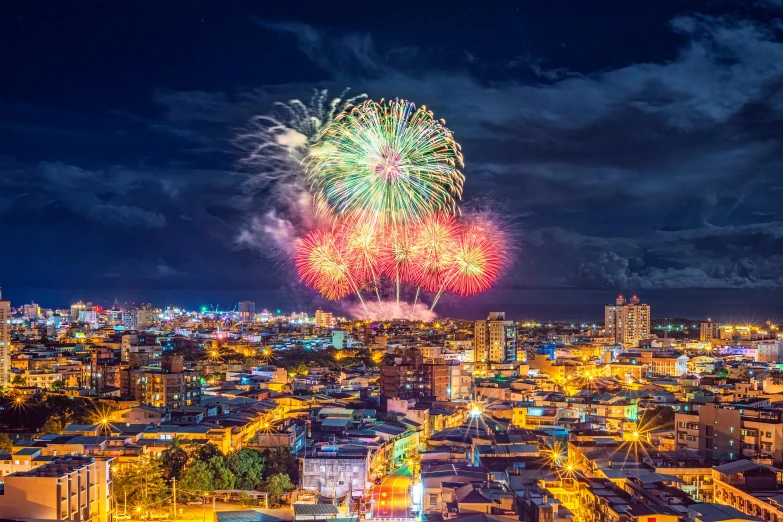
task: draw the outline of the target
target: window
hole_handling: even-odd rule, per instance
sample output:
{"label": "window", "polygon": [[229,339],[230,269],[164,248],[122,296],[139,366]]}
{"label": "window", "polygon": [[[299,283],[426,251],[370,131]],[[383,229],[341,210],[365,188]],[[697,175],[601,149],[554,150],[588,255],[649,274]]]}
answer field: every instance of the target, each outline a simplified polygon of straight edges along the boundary
{"label": "window", "polygon": [[437,505],[437,495],[435,494],[431,494],[430,496],[429,494],[430,500],[430,505],[433,506]]}

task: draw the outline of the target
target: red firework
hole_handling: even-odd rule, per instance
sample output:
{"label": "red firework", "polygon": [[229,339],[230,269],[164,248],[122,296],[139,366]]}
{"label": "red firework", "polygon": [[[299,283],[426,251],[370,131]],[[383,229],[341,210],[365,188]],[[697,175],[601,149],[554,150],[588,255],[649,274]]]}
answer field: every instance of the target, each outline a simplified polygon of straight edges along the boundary
{"label": "red firework", "polygon": [[458,236],[460,232],[460,227],[454,216],[440,213],[425,218],[417,228],[413,245],[414,259],[413,266],[413,281],[427,291],[436,292],[441,291],[451,268],[454,262]]}
{"label": "red firework", "polygon": [[345,221],[336,234],[337,240],[342,244],[352,279],[359,285],[365,282],[377,284],[377,280],[381,272],[381,263],[380,259],[384,234],[383,227],[367,221],[353,219]]}
{"label": "red firework", "polygon": [[381,250],[379,260],[383,274],[397,281],[404,282],[409,282],[414,280],[415,265],[417,257],[415,247],[418,228],[414,225],[392,227],[382,235]]}
{"label": "red firework", "polygon": [[501,243],[500,238],[496,238],[486,228],[479,225],[470,225],[457,238],[452,265],[447,276],[446,289],[463,296],[472,295],[489,289],[496,279],[499,273],[501,265],[501,255],[498,249]]}
{"label": "red firework", "polygon": [[356,289],[356,284],[351,276],[349,267],[345,260],[344,247],[336,236],[330,232],[322,230],[314,230],[298,242],[295,258],[297,269],[300,276],[300,280],[319,291],[325,299],[335,300],[344,298]]}

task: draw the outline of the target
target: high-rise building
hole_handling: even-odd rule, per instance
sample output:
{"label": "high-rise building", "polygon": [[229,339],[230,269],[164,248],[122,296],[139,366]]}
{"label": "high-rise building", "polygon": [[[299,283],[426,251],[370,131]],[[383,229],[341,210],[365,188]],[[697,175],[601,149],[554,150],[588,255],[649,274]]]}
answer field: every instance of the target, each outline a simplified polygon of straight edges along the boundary
{"label": "high-rise building", "polygon": [[721,324],[708,321],[700,324],[700,341],[710,341],[713,339],[721,339]]}
{"label": "high-rise building", "polygon": [[80,299],[80,301],[71,305],[71,311],[70,316],[72,322],[76,322],[80,321],[80,312],[86,311],[86,306]]}
{"label": "high-rise building", "polygon": [[255,302],[247,301],[242,301],[238,303],[239,309],[239,317],[241,321],[246,322],[252,322],[255,318]]}
{"label": "high-rise building", "polygon": [[151,304],[144,304],[137,308],[135,305],[123,312],[123,324],[126,330],[143,330],[155,324],[155,312]]}
{"label": "high-rise building", "polygon": [[389,398],[433,400],[449,400],[450,367],[443,362],[426,362],[419,349],[411,348],[398,365],[381,366],[380,385],[380,401],[385,405]]}
{"label": "high-rise building", "polygon": [[2,288],[0,288],[0,388],[6,388],[10,386],[10,346],[11,312],[10,301],[2,300]]}
{"label": "high-rise building", "polygon": [[505,312],[490,312],[487,320],[476,321],[474,327],[474,358],[476,362],[509,362],[517,360],[517,332],[514,322],[505,319]]}
{"label": "high-rise building", "polygon": [[333,324],[333,316],[331,312],[325,312],[319,308],[315,314],[315,323],[316,327],[323,328],[330,328]]}
{"label": "high-rise building", "polygon": [[640,341],[650,336],[650,305],[641,304],[638,297],[634,296],[627,302],[623,296],[618,296],[615,305],[605,306],[605,324],[606,336],[625,346],[634,347],[638,346]]}

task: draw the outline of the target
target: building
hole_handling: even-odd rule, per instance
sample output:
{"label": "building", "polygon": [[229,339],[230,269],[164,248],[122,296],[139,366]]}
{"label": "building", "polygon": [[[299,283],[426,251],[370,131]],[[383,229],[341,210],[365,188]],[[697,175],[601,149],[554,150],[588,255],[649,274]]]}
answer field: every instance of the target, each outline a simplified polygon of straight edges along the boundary
{"label": "building", "polygon": [[105,522],[113,520],[113,494],[111,464],[114,459],[109,457],[69,456],[59,458],[29,471],[19,472],[4,477],[4,489],[0,499],[0,512],[4,518],[26,520],[76,520],[84,522]]}
{"label": "building", "polygon": [[80,299],[80,301],[71,305],[70,310],[70,318],[72,322],[76,322],[80,321],[80,313],[83,313],[87,309],[87,305],[85,305]]}
{"label": "building", "polygon": [[332,344],[334,348],[339,350],[348,347],[346,343],[346,336],[347,332],[344,330],[334,330],[332,333]]}
{"label": "building", "polygon": [[435,400],[449,400],[449,386],[451,374],[451,367],[440,361],[432,362],[426,362],[418,349],[410,349],[406,355],[402,357],[400,364],[382,366],[380,380],[380,398],[384,405],[389,398],[402,399],[422,399],[430,401]]}
{"label": "building", "polygon": [[476,321],[474,325],[474,357],[476,362],[501,362],[516,361],[517,347],[517,334],[514,322],[505,320],[505,312],[490,312],[487,321]]}
{"label": "building", "polygon": [[300,488],[317,494],[328,499],[336,497],[340,498],[349,494],[353,496],[362,496],[368,485],[368,476],[370,469],[370,460],[371,448],[363,445],[353,444],[332,445],[325,443],[317,443],[300,461]]}
{"label": "building", "polygon": [[757,362],[764,363],[775,363],[783,360],[783,340],[776,340],[774,341],[763,341],[758,343],[757,347],[757,351],[755,359]]}
{"label": "building", "polygon": [[700,324],[700,341],[708,342],[714,339],[721,339],[721,324],[708,321]]}
{"label": "building", "polygon": [[319,308],[315,314],[315,323],[316,327],[321,328],[331,328],[333,324],[333,314],[330,312],[325,312]]}
{"label": "building", "polygon": [[11,359],[10,348],[11,312],[10,301],[2,300],[2,290],[0,287],[0,388],[6,388],[10,387],[10,375]]}
{"label": "building", "polygon": [[735,460],[741,458],[766,459],[777,464],[783,463],[783,411],[771,409],[767,400],[756,406],[739,406],[735,404],[722,405],[709,403],[698,406],[693,405],[690,412],[676,412],[675,417],[675,441],[677,451],[696,450],[701,457],[712,460]]}
{"label": "building", "polygon": [[131,368],[125,371],[126,376],[123,380],[123,396],[136,398],[143,405],[151,406],[157,408],[177,408],[198,404],[200,399],[200,382],[198,372],[185,370],[182,355],[169,355],[162,358],[160,369],[147,367]]}
{"label": "building", "polygon": [[634,347],[639,346],[640,341],[650,336],[650,305],[640,304],[639,297],[633,296],[627,303],[623,296],[618,296],[615,305],[605,306],[605,324],[606,336],[625,346]]}
{"label": "building", "polygon": [[240,321],[247,322],[252,322],[255,318],[255,302],[247,301],[243,301],[238,303],[239,309],[239,317]]}
{"label": "building", "polygon": [[142,330],[155,324],[156,315],[151,305],[147,304],[139,307],[133,306],[129,309],[125,310],[123,314],[123,325],[126,330]]}

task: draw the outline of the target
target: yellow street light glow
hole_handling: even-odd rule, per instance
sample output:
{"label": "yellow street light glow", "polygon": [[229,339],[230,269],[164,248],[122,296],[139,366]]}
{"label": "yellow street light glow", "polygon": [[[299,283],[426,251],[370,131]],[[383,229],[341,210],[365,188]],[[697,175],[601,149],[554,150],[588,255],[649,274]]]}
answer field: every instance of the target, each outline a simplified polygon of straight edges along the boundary
{"label": "yellow street light glow", "polygon": [[572,471],[574,470],[574,466],[570,464],[569,463],[566,467],[567,471],[571,472]]}
{"label": "yellow street light glow", "polygon": [[633,433],[633,437],[636,439],[640,438],[639,437],[639,433],[638,431],[634,431]]}

